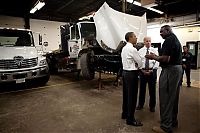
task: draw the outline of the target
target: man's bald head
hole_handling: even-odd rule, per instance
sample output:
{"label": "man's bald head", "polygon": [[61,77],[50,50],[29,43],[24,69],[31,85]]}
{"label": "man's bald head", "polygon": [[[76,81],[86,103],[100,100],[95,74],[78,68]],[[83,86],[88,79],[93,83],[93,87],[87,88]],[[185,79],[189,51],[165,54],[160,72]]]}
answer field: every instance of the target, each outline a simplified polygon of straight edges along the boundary
{"label": "man's bald head", "polygon": [[151,47],[151,37],[144,37],[143,41],[144,39],[144,44],[147,48]]}

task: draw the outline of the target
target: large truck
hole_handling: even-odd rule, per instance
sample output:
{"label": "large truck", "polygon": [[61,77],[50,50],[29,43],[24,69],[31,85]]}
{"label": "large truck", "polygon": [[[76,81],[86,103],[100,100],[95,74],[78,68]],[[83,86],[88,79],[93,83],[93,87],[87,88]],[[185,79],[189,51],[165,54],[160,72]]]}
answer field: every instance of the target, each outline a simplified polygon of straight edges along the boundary
{"label": "large truck", "polygon": [[[39,79],[40,83],[44,84],[48,82],[50,76],[49,71],[48,65],[45,57],[42,51],[37,50],[35,45],[35,41],[31,30],[26,29],[8,28],[0,28],[0,85],[5,84],[12,82],[16,83],[16,84],[20,83],[24,83],[28,81],[29,80],[33,81],[31,80]],[[42,40],[41,36],[38,35],[40,45],[42,45]]]}
{"label": "large truck", "polygon": [[[61,31],[63,31],[61,35],[61,49],[59,50],[54,51],[50,53],[47,53],[47,60],[49,64],[51,74],[52,73],[56,73],[63,70],[70,72],[78,72],[79,75],[82,72],[84,79],[90,80],[94,78],[95,71],[104,71],[116,73],[118,72],[121,66],[121,60],[119,54],[119,50],[117,50],[113,53],[111,53],[106,50],[102,49],[102,48],[99,44],[96,39],[96,33],[95,22],[84,21],[83,22],[79,22],[70,26],[71,25],[65,25],[61,27]],[[124,43],[123,41],[122,44]]]}
{"label": "large truck", "polygon": [[68,24],[61,26],[61,49],[47,54],[47,59],[49,63],[51,73],[52,72],[58,72],[59,69],[68,69],[69,71],[73,71],[82,72],[83,77],[87,80],[91,80],[94,78],[95,72],[105,72],[105,71],[110,73],[119,74],[122,67],[121,56],[120,56],[122,48],[126,44],[125,39],[125,34],[131,31],[135,33],[138,39],[138,42],[143,42],[143,39],[146,34],[147,23],[146,20],[146,15],[142,16],[142,17],[130,15],[116,11],[110,8],[105,2],[100,9],[96,12],[93,18],[94,20],[93,22],[85,21],[79,22],[72,25]]}

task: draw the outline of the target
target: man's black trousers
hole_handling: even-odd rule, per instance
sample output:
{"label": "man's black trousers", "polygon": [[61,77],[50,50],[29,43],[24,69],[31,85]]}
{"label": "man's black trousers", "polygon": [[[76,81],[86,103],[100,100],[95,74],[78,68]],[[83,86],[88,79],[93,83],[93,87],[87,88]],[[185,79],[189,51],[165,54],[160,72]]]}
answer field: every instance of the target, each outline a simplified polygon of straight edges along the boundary
{"label": "man's black trousers", "polygon": [[139,72],[138,70],[126,71],[128,70],[123,70],[123,100],[122,111],[122,115],[127,116],[127,120],[128,122],[131,121],[135,120],[135,119],[134,115],[137,101],[138,85],[138,80]]}
{"label": "man's black trousers", "polygon": [[155,108],[156,102],[156,87],[157,73],[157,69],[153,69],[153,72],[149,75],[144,75],[144,73],[142,72],[140,72],[140,86],[139,101],[139,106],[142,107],[144,106],[146,93],[146,86],[148,83],[149,97],[150,95],[149,106],[151,108]]}
{"label": "man's black trousers", "polygon": [[[190,76],[191,68],[189,67],[185,68],[183,68],[183,70],[182,77],[183,77],[185,71],[186,74],[187,84],[189,87],[191,83],[190,80]],[[182,80],[183,80],[184,79],[182,79]]]}

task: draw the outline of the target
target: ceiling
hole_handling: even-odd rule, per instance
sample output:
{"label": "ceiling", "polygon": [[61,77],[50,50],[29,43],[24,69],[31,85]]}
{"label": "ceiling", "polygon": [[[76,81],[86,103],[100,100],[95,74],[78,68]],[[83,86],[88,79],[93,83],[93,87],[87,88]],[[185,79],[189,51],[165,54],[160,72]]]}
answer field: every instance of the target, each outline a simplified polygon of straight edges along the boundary
{"label": "ceiling", "polygon": [[[5,15],[21,17],[27,17],[41,19],[49,20],[73,22],[77,20],[81,17],[86,15],[91,12],[96,11],[97,11],[102,4],[106,1],[109,5],[111,7],[115,9],[115,10],[122,11],[122,0],[44,0],[46,4],[41,10],[37,11],[33,14],[29,14],[29,12],[31,8],[37,1],[38,0],[19,0],[21,1],[13,0],[6,0],[3,2],[1,2],[0,7],[0,15]],[[162,17],[170,17],[181,16],[196,13],[199,17],[200,5],[200,0],[155,0],[158,5],[158,6],[153,7],[160,10],[164,12],[166,14],[161,15],[152,11],[148,10],[145,8],[137,6],[133,4],[128,3],[126,13],[134,15],[143,15],[146,11],[147,15],[147,19],[157,18]],[[141,0],[136,0],[139,1]]]}

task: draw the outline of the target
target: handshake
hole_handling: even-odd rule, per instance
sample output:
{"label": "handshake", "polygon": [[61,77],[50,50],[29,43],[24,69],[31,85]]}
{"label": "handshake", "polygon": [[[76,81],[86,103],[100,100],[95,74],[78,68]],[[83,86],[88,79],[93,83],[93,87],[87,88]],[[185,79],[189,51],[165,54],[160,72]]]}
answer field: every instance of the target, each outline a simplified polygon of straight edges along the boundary
{"label": "handshake", "polygon": [[149,53],[151,54],[147,54],[146,53],[145,58],[153,60],[154,59],[158,56],[157,55],[151,52]]}

